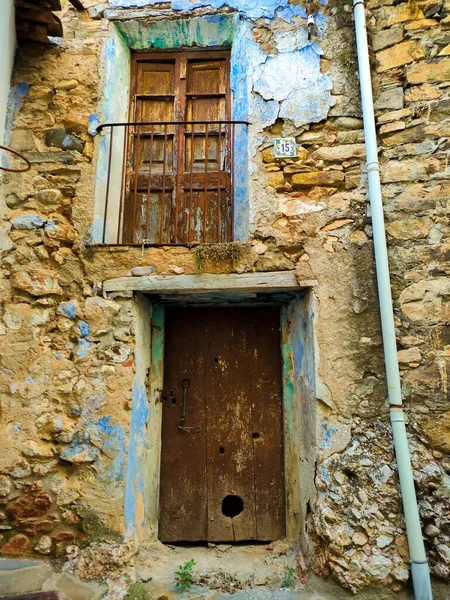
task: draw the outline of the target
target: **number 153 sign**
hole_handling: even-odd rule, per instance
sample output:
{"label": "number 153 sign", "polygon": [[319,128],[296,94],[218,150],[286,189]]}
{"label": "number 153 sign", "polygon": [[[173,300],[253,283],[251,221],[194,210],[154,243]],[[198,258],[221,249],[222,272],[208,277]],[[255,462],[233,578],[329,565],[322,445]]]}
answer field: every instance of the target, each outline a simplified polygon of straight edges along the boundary
{"label": "number 153 sign", "polygon": [[274,158],[296,158],[297,154],[297,146],[295,138],[274,138]]}

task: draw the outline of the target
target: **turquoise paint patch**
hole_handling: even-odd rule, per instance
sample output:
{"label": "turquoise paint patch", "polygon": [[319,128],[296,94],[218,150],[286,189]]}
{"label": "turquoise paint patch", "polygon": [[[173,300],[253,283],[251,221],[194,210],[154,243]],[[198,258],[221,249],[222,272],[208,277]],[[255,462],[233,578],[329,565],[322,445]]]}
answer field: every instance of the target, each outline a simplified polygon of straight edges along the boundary
{"label": "turquoise paint patch", "polygon": [[[151,48],[160,49],[173,49],[196,46],[203,47],[217,47],[230,46],[233,40],[235,16],[225,15],[212,15],[214,16],[197,17],[187,20],[162,21],[146,23],[134,20],[118,22],[116,26],[126,45],[133,50],[139,50]],[[111,46],[107,48],[106,60],[117,53],[116,49]]]}

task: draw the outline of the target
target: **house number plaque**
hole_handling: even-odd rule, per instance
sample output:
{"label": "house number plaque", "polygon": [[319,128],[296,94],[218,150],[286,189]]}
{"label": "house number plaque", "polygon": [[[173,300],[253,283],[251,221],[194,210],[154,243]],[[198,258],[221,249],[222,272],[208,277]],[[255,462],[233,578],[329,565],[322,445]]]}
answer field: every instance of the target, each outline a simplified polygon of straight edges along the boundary
{"label": "house number plaque", "polygon": [[274,158],[295,158],[297,155],[297,146],[295,138],[274,138]]}

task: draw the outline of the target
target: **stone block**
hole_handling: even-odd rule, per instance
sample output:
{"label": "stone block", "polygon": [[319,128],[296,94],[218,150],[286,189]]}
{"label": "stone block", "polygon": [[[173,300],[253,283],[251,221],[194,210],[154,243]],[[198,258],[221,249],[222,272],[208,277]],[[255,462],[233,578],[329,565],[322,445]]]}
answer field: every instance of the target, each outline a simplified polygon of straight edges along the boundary
{"label": "stone block", "polygon": [[373,50],[378,51],[393,45],[397,44],[403,40],[403,31],[401,27],[394,28],[378,31],[374,34],[373,39]]}
{"label": "stone block", "polygon": [[4,498],[8,496],[10,494],[12,487],[11,480],[5,475],[0,475],[0,498]]}
{"label": "stone block", "polygon": [[82,153],[84,147],[84,143],[75,136],[69,132],[65,129],[58,128],[56,129],[51,129],[46,131],[45,138],[45,144],[49,147],[55,147],[60,148],[66,150],[73,150]]}
{"label": "stone block", "polygon": [[391,111],[380,115],[377,120],[379,124],[387,123],[392,121],[396,121],[410,117],[414,114],[411,108],[406,108],[399,110],[395,111]]}
{"label": "stone block", "polygon": [[10,569],[0,569],[0,593],[9,595],[16,594],[23,594],[31,592],[40,591],[44,583],[52,574],[52,569],[49,563],[43,561],[39,562],[23,561],[4,559],[1,563]]}
{"label": "stone block", "polygon": [[431,158],[426,159],[422,158],[420,161],[413,159],[396,160],[388,161],[382,168],[382,179],[383,183],[410,181],[426,181],[430,179],[430,175],[438,172],[443,166],[439,159]]}
{"label": "stone block", "polygon": [[62,80],[57,83],[55,87],[56,91],[69,91],[78,87],[79,83],[77,80],[73,79],[68,79],[70,80]]}
{"label": "stone block", "polygon": [[18,211],[14,211],[11,215],[11,224],[14,229],[25,230],[29,230],[38,229],[42,227],[46,223],[47,219],[45,216],[38,213]]}
{"label": "stone block", "polygon": [[388,110],[395,110],[403,108],[403,104],[404,98],[403,88],[399,87],[392,88],[382,91],[374,103],[375,109]]}
{"label": "stone block", "polygon": [[40,516],[46,513],[50,507],[52,502],[50,497],[47,493],[37,490],[33,492],[19,496],[15,501],[8,506],[8,511],[14,519],[20,519]]}
{"label": "stone block", "polygon": [[12,274],[10,280],[12,286],[16,289],[22,290],[27,292],[34,296],[61,295],[63,291],[58,281],[57,274],[53,271],[42,269],[30,269],[27,271],[20,271]]}
{"label": "stone block", "polygon": [[436,82],[439,83],[448,81],[450,78],[450,58],[444,58],[438,61],[423,61],[407,68],[406,77],[409,84],[419,84]]}
{"label": "stone block", "polygon": [[155,271],[155,269],[151,266],[136,266],[131,269],[131,271],[132,275],[136,277],[147,276],[152,275]]}
{"label": "stone block", "polygon": [[377,25],[380,27],[386,28],[399,23],[416,20],[423,19],[424,15],[418,6],[416,2],[404,2],[396,6],[385,6],[376,12]]}
{"label": "stone block", "polygon": [[394,239],[403,241],[408,240],[425,238],[428,236],[431,226],[431,219],[428,217],[421,217],[417,218],[412,218],[393,221],[386,223],[386,230],[389,236]]}
{"label": "stone block", "polygon": [[106,586],[96,582],[84,582],[66,573],[59,576],[55,576],[44,584],[43,589],[47,591],[56,590],[64,594],[68,598],[72,600],[99,600],[104,594],[106,590]]}
{"label": "stone block", "polygon": [[421,426],[430,440],[432,446],[440,449],[447,453],[450,452],[450,411],[447,411],[439,416],[439,419],[433,419],[421,421]]}
{"label": "stone block", "polygon": [[376,56],[378,63],[378,71],[382,72],[383,71],[408,64],[414,61],[425,57],[426,55],[424,46],[416,41],[406,41],[384,50],[378,52]]}
{"label": "stone block", "polygon": [[347,144],[343,145],[330,147],[324,147],[317,150],[311,155],[314,160],[322,160],[330,162],[340,162],[354,158],[365,158],[365,144]]}
{"label": "stone block", "polygon": [[405,95],[405,101],[409,103],[410,102],[418,102],[428,100],[439,99],[442,95],[442,91],[438,88],[430,84],[426,83],[420,86],[414,86],[406,90]]}
{"label": "stone block", "polygon": [[342,186],[345,178],[344,174],[340,171],[314,171],[316,172],[302,173],[293,175],[292,180],[294,187],[303,187],[324,186],[337,187]]}
{"label": "stone block", "polygon": [[68,220],[63,216],[57,213],[53,213],[48,217],[48,221],[45,225],[45,234],[51,239],[57,240],[69,243],[73,243],[76,238],[76,231]]}
{"label": "stone block", "polygon": [[23,534],[17,534],[10,538],[7,543],[0,547],[0,554],[7,555],[12,555],[17,556],[21,555],[26,552],[26,551],[30,545],[30,541],[28,537]]}
{"label": "stone block", "polygon": [[416,347],[410,348],[398,351],[397,356],[398,354],[398,360],[400,364],[404,364],[420,362],[421,358],[421,354],[420,350]]}
{"label": "stone block", "polygon": [[33,150],[35,146],[33,134],[31,130],[25,130],[15,129],[11,134],[10,144],[9,144],[11,148],[20,152],[28,151]]}

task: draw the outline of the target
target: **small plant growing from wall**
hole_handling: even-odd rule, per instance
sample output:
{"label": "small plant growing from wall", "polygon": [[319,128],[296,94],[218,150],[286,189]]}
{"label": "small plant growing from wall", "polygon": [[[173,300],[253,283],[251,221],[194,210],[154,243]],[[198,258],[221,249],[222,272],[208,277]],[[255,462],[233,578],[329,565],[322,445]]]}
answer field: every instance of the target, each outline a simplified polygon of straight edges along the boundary
{"label": "small plant growing from wall", "polygon": [[194,558],[181,565],[180,564],[176,572],[175,570],[174,578],[177,589],[178,588],[182,591],[190,589],[192,585],[193,573],[193,568],[196,564]]}
{"label": "small plant growing from wall", "polygon": [[293,589],[296,585],[297,579],[296,572],[295,568],[287,566],[285,569],[282,580],[282,587],[284,588],[288,588]]}
{"label": "small plant growing from wall", "polygon": [[231,243],[202,244],[196,247],[195,253],[196,269],[197,273],[201,273],[207,265],[208,266],[214,268],[224,263],[235,267],[241,258],[248,252],[250,248],[248,244],[244,244],[237,242],[229,242]]}

